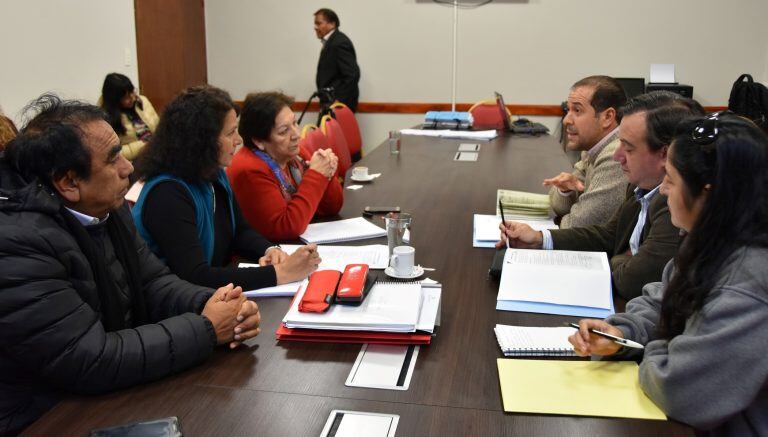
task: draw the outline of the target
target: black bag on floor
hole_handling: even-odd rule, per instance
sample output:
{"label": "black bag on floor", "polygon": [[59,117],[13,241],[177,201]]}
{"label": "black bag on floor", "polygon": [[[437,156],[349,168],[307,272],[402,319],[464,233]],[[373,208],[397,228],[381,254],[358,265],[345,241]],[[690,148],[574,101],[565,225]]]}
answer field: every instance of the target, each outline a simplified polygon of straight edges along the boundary
{"label": "black bag on floor", "polygon": [[729,98],[728,109],[755,122],[760,127],[768,131],[768,88],[759,82],[755,82],[750,74],[742,74],[733,85]]}

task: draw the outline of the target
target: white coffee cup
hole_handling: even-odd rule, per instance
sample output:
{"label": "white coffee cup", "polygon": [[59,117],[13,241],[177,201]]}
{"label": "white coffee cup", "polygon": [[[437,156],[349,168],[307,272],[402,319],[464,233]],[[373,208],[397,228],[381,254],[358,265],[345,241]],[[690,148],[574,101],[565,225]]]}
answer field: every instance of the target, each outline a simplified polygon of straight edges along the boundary
{"label": "white coffee cup", "polygon": [[390,259],[390,266],[394,269],[394,273],[398,276],[409,276],[413,274],[415,258],[415,248],[408,246],[398,246],[393,249],[393,253]]}
{"label": "white coffee cup", "polygon": [[367,179],[369,176],[368,170],[369,171],[368,167],[362,166],[358,167],[354,167],[352,173],[352,175],[356,178],[363,179]]}

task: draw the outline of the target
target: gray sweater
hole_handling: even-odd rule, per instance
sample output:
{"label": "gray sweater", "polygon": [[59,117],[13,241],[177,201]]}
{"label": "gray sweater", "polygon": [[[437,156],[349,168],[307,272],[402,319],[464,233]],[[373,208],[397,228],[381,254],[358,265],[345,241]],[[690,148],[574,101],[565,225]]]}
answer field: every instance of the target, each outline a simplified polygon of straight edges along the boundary
{"label": "gray sweater", "polygon": [[613,155],[620,143],[618,133],[614,133],[600,149],[589,152],[584,150],[581,155],[581,160],[576,163],[572,174],[584,184],[585,189],[582,193],[571,191],[566,195],[560,193],[557,187],[551,187],[549,194],[550,203],[554,213],[562,218],[560,224],[561,229],[590,226],[607,222],[621,205],[624,200],[628,182],[624,176],[619,163],[613,160]]}
{"label": "gray sweater", "polygon": [[656,326],[659,320],[661,297],[674,271],[673,261],[667,264],[661,282],[646,284],[642,295],[627,303],[626,312],[609,317],[607,321],[618,328],[629,338],[646,345],[644,352],[629,351],[614,357],[629,359],[642,357],[639,378],[643,390],[668,416],[719,436],[768,436],[768,354],[765,349],[768,344],[768,249],[746,248],[738,251],[727,261],[717,284],[706,299],[703,308],[687,321],[685,331],[670,341],[656,337]]}

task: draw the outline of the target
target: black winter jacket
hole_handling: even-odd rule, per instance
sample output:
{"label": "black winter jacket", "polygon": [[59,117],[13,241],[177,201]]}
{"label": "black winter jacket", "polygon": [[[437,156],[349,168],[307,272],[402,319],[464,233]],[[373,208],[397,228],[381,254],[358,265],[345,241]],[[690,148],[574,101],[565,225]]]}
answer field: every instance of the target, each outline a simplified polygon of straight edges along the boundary
{"label": "black winter jacket", "polygon": [[188,283],[171,274],[165,265],[152,254],[137,233],[126,206],[113,214],[124,221],[138,248],[140,283],[150,324],[109,332],[102,326],[99,299],[90,264],[76,242],[63,225],[59,198],[42,184],[25,184],[3,161],[0,153],[0,333],[0,435],[17,432],[35,420],[68,393],[101,393],[161,378],[200,363],[212,353],[216,343],[216,334],[210,321],[199,314],[213,290]]}

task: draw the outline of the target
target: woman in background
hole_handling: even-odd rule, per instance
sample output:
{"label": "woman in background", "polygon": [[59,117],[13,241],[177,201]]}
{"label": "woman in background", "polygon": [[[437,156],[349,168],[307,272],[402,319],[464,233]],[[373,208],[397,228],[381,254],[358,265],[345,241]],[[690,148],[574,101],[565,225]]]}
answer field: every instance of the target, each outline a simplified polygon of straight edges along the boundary
{"label": "woman in background", "polygon": [[[666,195],[673,225],[688,232],[676,256],[666,267],[661,282],[646,284],[642,295],[628,302],[626,312],[601,320],[581,320],[579,331],[569,338],[577,354],[611,356],[620,359],[640,359],[639,382],[646,394],[671,418],[687,423],[712,435],[745,436],[766,436],[768,432],[768,357],[764,349],[768,341],[768,209],[768,137],[753,123],[732,114],[718,113],[682,124],[670,148],[662,191]],[[644,350],[622,349],[614,342],[589,333],[590,327],[646,345]]]}
{"label": "woman in background", "polygon": [[299,130],[291,106],[293,99],[279,92],[266,92],[247,95],[240,116],[239,131],[244,141],[244,147],[237,152],[228,173],[234,191],[247,219],[252,226],[268,238],[276,240],[288,240],[295,239],[304,232],[314,215],[329,216],[337,214],[343,203],[342,187],[335,175],[339,160],[330,149],[315,151],[308,163],[299,157]]}
{"label": "woman in background", "polygon": [[[237,117],[234,103],[226,92],[218,88],[203,86],[188,89],[174,99],[167,107],[152,140],[139,156],[139,177],[146,182],[132,213],[138,230],[154,253],[165,260],[170,269],[181,278],[200,285],[216,288],[231,283],[249,290],[296,281],[304,278],[317,268],[320,261],[315,245],[303,246],[290,256],[252,229],[243,218],[223,169],[230,163],[235,150],[243,142],[237,131]],[[235,255],[259,261],[260,268],[239,268],[231,265]]]}
{"label": "woman in background", "polygon": [[127,76],[117,73],[110,73],[105,78],[102,89],[102,94],[99,103],[108,115],[108,121],[119,137],[122,146],[122,154],[128,160],[133,161],[141,150],[149,141],[159,122],[158,116],[149,100],[144,96],[137,93],[133,84]]}

